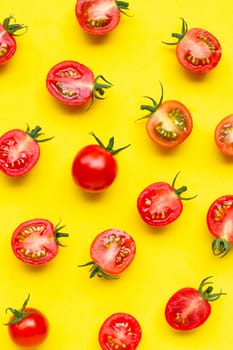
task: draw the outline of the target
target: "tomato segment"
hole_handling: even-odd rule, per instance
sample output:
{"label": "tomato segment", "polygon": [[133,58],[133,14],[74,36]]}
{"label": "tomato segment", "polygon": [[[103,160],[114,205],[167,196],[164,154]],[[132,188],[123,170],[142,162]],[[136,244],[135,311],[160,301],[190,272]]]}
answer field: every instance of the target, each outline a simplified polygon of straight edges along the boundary
{"label": "tomato segment", "polygon": [[103,350],[116,350],[114,349],[123,350],[135,350],[138,346],[140,342],[142,334],[141,328],[139,323],[133,316],[126,313],[115,313],[108,317],[104,322],[99,331],[99,343],[102,349]]}
{"label": "tomato segment", "polygon": [[233,156],[233,115],[231,114],[221,120],[217,125],[215,129],[215,140],[216,144],[222,153],[228,156]]}

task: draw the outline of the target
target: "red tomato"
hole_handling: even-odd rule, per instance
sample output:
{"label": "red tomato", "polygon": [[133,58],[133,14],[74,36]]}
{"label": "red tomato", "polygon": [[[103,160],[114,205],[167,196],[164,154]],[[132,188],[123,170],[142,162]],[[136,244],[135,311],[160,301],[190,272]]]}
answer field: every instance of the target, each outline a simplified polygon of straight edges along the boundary
{"label": "red tomato", "polygon": [[135,242],[131,236],[125,232],[120,230],[114,229],[109,229],[102,232],[96,236],[91,245],[90,250],[91,261],[83,265],[78,265],[81,267],[91,265],[90,274],[90,278],[95,277],[93,276],[103,277],[107,279],[111,279],[118,278],[118,275],[124,271],[132,262],[134,258],[136,251],[136,247]]}
{"label": "red tomato", "polygon": [[19,129],[14,129],[10,130],[4,134],[0,138],[0,168],[6,175],[14,177],[25,175],[27,173],[34,167],[39,159],[40,155],[40,148],[37,142],[43,142],[49,140],[53,138],[41,139],[38,138],[42,135],[41,131],[41,127],[37,126],[30,131],[29,126],[26,131]]}
{"label": "red tomato", "polygon": [[12,249],[16,257],[20,260],[26,263],[33,265],[41,265],[46,263],[53,259],[57,255],[58,251],[58,247],[63,245],[59,242],[59,238],[68,236],[68,233],[62,233],[61,230],[64,226],[53,225],[49,220],[43,219],[37,218],[39,219],[32,219],[24,222],[17,227],[14,231],[12,236],[11,243]]}
{"label": "red tomato", "polygon": [[33,348],[38,346],[42,344],[46,339],[48,335],[49,329],[49,324],[47,319],[43,313],[36,309],[26,307],[27,303],[29,299],[29,295],[21,308],[22,309],[18,310],[11,308],[6,309],[14,314],[7,323],[9,335],[12,341],[17,345],[24,348]]}
{"label": "red tomato", "polygon": [[212,293],[213,288],[208,280],[211,277],[206,277],[201,283],[198,289],[190,288],[184,288],[177,291],[168,301],[165,308],[165,318],[169,325],[175,329],[184,331],[193,329],[202,325],[208,318],[211,312],[211,306],[209,302],[217,300],[220,296],[226,294],[221,292],[217,293]]}
{"label": "red tomato", "polygon": [[102,349],[103,350],[107,350],[114,349],[135,350],[138,346],[141,339],[142,333],[140,325],[136,319],[132,316],[126,313],[115,313],[108,317],[104,322],[99,331],[99,343]]}
{"label": "red tomato", "polygon": [[[20,35],[27,30],[27,27],[21,24],[16,24],[15,22],[15,18],[12,16],[10,16],[4,19],[2,24],[0,24],[0,65],[4,64],[9,61],[11,57],[15,54],[17,46],[16,43],[14,36]],[[20,30],[24,31],[19,34]]]}
{"label": "red tomato", "polygon": [[73,161],[72,168],[72,175],[74,180],[76,184],[86,191],[91,192],[98,192],[104,190],[112,184],[116,177],[118,169],[117,162],[113,156],[130,145],[128,145],[117,150],[113,150],[114,142],[114,137],[110,138],[108,145],[105,147],[101,141],[94,135],[96,134],[90,133],[95,139],[98,143],[98,145],[94,144],[88,145],[83,148],[78,152]]}
{"label": "red tomato", "polygon": [[173,100],[169,100],[162,103],[163,95],[163,88],[161,84],[162,91],[162,95],[158,104],[152,97],[145,96],[152,101],[153,105],[141,105],[141,110],[148,110],[149,114],[139,119],[148,118],[146,127],[148,135],[153,142],[160,146],[164,148],[173,148],[182,143],[190,134],[193,128],[192,117],[188,109],[180,102]]}
{"label": "red tomato", "polygon": [[226,255],[229,251],[233,242],[233,195],[226,195],[216,199],[211,205],[207,213],[207,223],[209,230],[212,235],[216,237],[212,244],[212,248],[213,254],[222,257]]}
{"label": "red tomato", "polygon": [[46,81],[46,85],[49,92],[54,97],[59,101],[67,105],[78,106],[86,104],[88,102],[92,101],[94,97],[98,99],[102,99],[105,92],[105,89],[109,88],[113,85],[105,79],[102,75],[98,75],[95,79],[93,72],[86,66],[77,62],[73,61],[62,61],[51,68],[47,75]]}
{"label": "red tomato", "polygon": [[120,12],[125,13],[124,10],[128,10],[129,6],[128,2],[115,0],[77,0],[75,10],[76,16],[79,23],[82,28],[87,32],[91,34],[98,35],[104,35],[110,32],[119,24],[120,18]]}
{"label": "red tomato", "polygon": [[163,226],[173,222],[181,215],[183,208],[182,200],[187,200],[195,198],[196,196],[191,197],[187,198],[181,197],[182,193],[188,189],[185,185],[178,189],[175,189],[175,182],[179,172],[174,179],[172,185],[165,182],[157,182],[152,184],[148,186],[142,191],[138,197],[137,202],[137,208],[139,213],[141,217],[148,225],[155,226]]}
{"label": "red tomato", "polygon": [[222,153],[228,156],[233,156],[233,115],[228,115],[228,116],[221,120],[216,127],[215,132],[215,140],[216,144]]}
{"label": "red tomato", "polygon": [[177,42],[174,43],[162,42],[169,45],[176,45],[176,52],[177,58],[180,64],[189,71],[198,73],[207,72],[211,70],[219,63],[222,53],[221,47],[219,42],[215,36],[206,30],[198,28],[193,28],[189,30],[186,22],[182,18],[182,34],[174,33],[173,32],[172,37],[177,37]]}

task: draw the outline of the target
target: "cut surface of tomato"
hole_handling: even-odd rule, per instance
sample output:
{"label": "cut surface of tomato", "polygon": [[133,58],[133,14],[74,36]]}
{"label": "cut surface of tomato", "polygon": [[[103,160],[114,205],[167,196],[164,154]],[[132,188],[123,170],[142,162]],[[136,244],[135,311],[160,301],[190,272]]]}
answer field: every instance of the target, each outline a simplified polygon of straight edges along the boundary
{"label": "cut surface of tomato", "polygon": [[216,144],[222,153],[228,156],[233,156],[233,115],[231,114],[221,120],[217,125],[215,129],[215,140]]}
{"label": "cut surface of tomato", "polygon": [[115,313],[108,317],[104,322],[99,331],[99,343],[102,349],[103,350],[113,350],[117,349],[122,350],[135,350],[138,346],[141,339],[142,333],[140,325],[136,319],[132,315],[125,313]]}
{"label": "cut surface of tomato", "polygon": [[0,24],[0,65],[4,64],[9,61],[11,57],[15,54],[17,46],[16,43],[15,39],[9,34],[7,32],[3,26],[4,25]]}

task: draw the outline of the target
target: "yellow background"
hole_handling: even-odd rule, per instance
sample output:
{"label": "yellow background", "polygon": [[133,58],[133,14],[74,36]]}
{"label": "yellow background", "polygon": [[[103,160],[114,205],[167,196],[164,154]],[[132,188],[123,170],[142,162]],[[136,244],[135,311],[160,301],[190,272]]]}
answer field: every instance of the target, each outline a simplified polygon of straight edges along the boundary
{"label": "yellow background", "polygon": [[[137,318],[142,328],[142,339],[138,349],[143,350],[155,349],[172,350],[221,349],[230,350],[232,345],[233,293],[233,250],[223,260],[213,256],[211,249],[212,237],[209,233],[206,224],[206,213],[211,203],[219,196],[232,193],[232,160],[221,155],[214,142],[214,130],[217,123],[224,117],[233,112],[232,99],[232,1],[207,1],[161,0],[130,1],[131,17],[122,15],[120,25],[108,37],[96,38],[88,36],[79,26],[74,13],[75,1],[59,0],[19,0],[1,1],[1,19],[13,14],[19,22],[29,26],[28,32],[17,39],[17,52],[10,62],[0,69],[0,134],[9,129],[40,125],[47,136],[56,136],[53,140],[41,145],[41,157],[35,168],[23,178],[11,179],[0,173],[1,213],[0,238],[0,281],[0,324],[7,321],[9,316],[4,310],[9,306],[19,308],[30,292],[29,306],[38,308],[45,313],[50,323],[50,334],[40,350],[98,350],[98,331],[104,320],[111,314],[117,312],[128,312]],[[92,69],[95,75],[101,74],[114,84],[104,101],[96,100],[89,111],[64,106],[51,97],[45,86],[46,73],[54,64],[67,59],[76,60]],[[160,96],[159,80],[164,86],[164,100],[175,99],[185,104],[192,114],[194,126],[192,133],[186,141],[176,149],[168,151],[161,150],[149,140],[145,130],[146,120],[134,122],[144,114],[140,109],[145,94],[158,100]],[[81,147],[93,142],[90,131],[95,132],[105,143],[114,135],[117,148],[130,143],[131,147],[117,155],[119,170],[117,178],[113,185],[102,194],[84,194],[74,183],[71,177],[71,166],[74,156]],[[22,263],[13,255],[10,245],[12,232],[22,221],[42,216],[56,223],[61,219],[71,237],[62,240],[68,247],[61,248],[57,257],[45,266],[35,268]],[[164,318],[164,307],[169,297],[178,289],[185,287],[198,287],[202,279],[212,274],[216,293],[221,289],[228,294],[212,304],[212,314],[206,323],[201,327],[189,332],[177,332],[170,328]],[[90,261],[89,248],[94,237],[100,232],[109,228],[123,229],[134,237],[137,247],[137,253],[131,266],[115,281],[88,278],[88,268],[78,268],[77,265]],[[172,32],[179,32],[181,27],[180,17],[184,18],[190,27],[206,28],[220,40],[223,53],[220,63],[213,71],[205,75],[192,75],[185,71],[176,61],[175,48],[161,44],[161,40],[170,41]],[[181,172],[177,180],[177,186],[188,185],[187,195],[199,194],[197,198],[184,204],[183,212],[177,221],[166,227],[159,229],[148,227],[139,217],[136,207],[137,197],[141,190],[152,182],[163,181],[171,183],[177,171]],[[17,348],[9,339],[6,327],[2,325],[0,332],[0,343],[3,350],[12,350]]]}

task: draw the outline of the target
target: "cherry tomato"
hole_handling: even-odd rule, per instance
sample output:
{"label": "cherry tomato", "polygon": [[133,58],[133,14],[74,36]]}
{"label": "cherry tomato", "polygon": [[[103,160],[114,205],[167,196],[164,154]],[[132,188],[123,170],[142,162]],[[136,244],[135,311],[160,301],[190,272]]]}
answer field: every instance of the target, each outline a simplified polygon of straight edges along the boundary
{"label": "cherry tomato", "polygon": [[92,102],[93,98],[102,99],[105,92],[105,89],[109,88],[113,85],[105,79],[102,75],[98,75],[95,79],[93,72],[86,66],[80,63],[73,61],[62,61],[51,68],[47,75],[46,82],[47,88],[51,95],[64,104],[68,105],[77,106],[83,105],[88,102]]}
{"label": "cherry tomato", "polygon": [[59,246],[64,246],[60,243],[59,238],[64,237],[70,236],[66,233],[60,231],[66,226],[53,225],[49,220],[43,219],[38,218],[29,220],[22,223],[15,229],[12,236],[11,243],[12,249],[16,257],[20,260],[26,263],[33,265],[41,265],[46,263],[53,259],[57,255]]}
{"label": "cherry tomato", "polygon": [[153,98],[147,96],[145,97],[152,101],[152,105],[141,105],[141,110],[148,110],[149,114],[139,119],[148,118],[146,126],[147,131],[148,135],[153,142],[160,146],[164,148],[173,148],[182,143],[190,134],[193,128],[192,117],[188,109],[180,102],[173,100],[169,100],[162,103],[163,97],[163,88],[161,84],[162,94],[158,104]]}
{"label": "cherry tomato", "polygon": [[184,331],[193,329],[202,325],[208,318],[211,312],[211,307],[210,302],[217,300],[220,296],[226,294],[221,292],[217,293],[212,293],[213,287],[211,286],[212,282],[207,281],[212,277],[206,277],[201,283],[198,289],[190,288],[183,288],[177,291],[168,301],[165,308],[165,316],[166,320],[171,327],[175,329]]}
{"label": "cherry tomato", "polygon": [[15,40],[14,36],[17,36],[23,34],[27,29],[27,27],[22,24],[17,24],[14,17],[10,16],[4,19],[2,24],[0,24],[0,65],[4,64],[10,60],[15,53],[17,48],[16,40]]}
{"label": "cherry tomato", "polygon": [[176,37],[178,41],[169,43],[167,42],[162,42],[169,45],[176,45],[176,52],[177,58],[180,64],[186,69],[192,72],[202,73],[203,72],[207,72],[211,70],[219,63],[222,53],[221,47],[219,42],[216,37],[205,29],[195,28],[188,30],[188,25],[182,17],[182,29],[181,34],[177,33],[172,33],[172,37]]}
{"label": "cherry tomato", "polygon": [[231,114],[221,120],[216,127],[215,132],[215,140],[216,144],[222,153],[228,156],[233,156],[233,114]]}
{"label": "cherry tomato", "polygon": [[129,3],[124,1],[114,0],[77,0],[75,10],[76,16],[79,23],[82,28],[87,32],[91,34],[98,35],[104,35],[110,32],[119,24],[120,20],[120,14],[122,13],[126,14],[125,11],[129,9]]}
{"label": "cherry tomato", "polygon": [[207,224],[210,232],[215,238],[212,244],[212,248],[213,254],[222,257],[224,257],[229,251],[233,242],[233,195],[226,195],[216,199],[210,206],[207,215]]}
{"label": "cherry tomato", "polygon": [[94,144],[88,145],[81,149],[76,155],[73,161],[72,168],[72,174],[74,182],[84,190],[88,192],[99,192],[104,190],[112,184],[116,177],[118,169],[117,163],[114,156],[122,150],[130,146],[128,145],[116,150],[113,149],[114,143],[114,137],[110,138],[107,146],[105,147],[98,137],[94,133],[91,134],[99,144]]}
{"label": "cherry tomato", "polygon": [[144,189],[139,195],[137,201],[137,208],[139,213],[141,217],[148,225],[153,226],[163,226],[171,223],[177,219],[181,215],[183,208],[182,200],[189,200],[195,198],[196,196],[191,197],[187,198],[181,196],[182,193],[187,190],[187,186],[183,186],[178,189],[175,188],[175,182],[179,172],[175,177],[173,181],[172,186],[165,182],[158,182],[151,184]]}
{"label": "cherry tomato", "polygon": [[102,232],[96,236],[91,245],[90,250],[90,254],[92,261],[82,265],[79,265],[79,267],[87,266],[91,266],[90,271],[90,278],[95,277],[93,276],[103,277],[107,279],[117,279],[119,274],[123,272],[132,262],[135,256],[136,250],[136,246],[135,242],[131,236],[125,232],[121,230],[115,229],[109,229]]}
{"label": "cherry tomato", "polygon": [[44,142],[50,140],[52,138],[42,139],[38,139],[42,135],[40,126],[36,126],[34,129],[30,130],[29,126],[26,131],[19,129],[14,129],[10,130],[3,134],[0,138],[0,170],[7,175],[14,177],[21,176],[26,174],[35,166],[39,159],[40,155],[40,148],[38,144],[40,142]]}
{"label": "cherry tomato", "polygon": [[8,323],[4,324],[8,326],[9,335],[12,341],[17,345],[24,348],[33,348],[38,346],[42,344],[46,339],[48,335],[49,331],[49,323],[47,319],[43,313],[35,308],[26,307],[30,296],[30,294],[25,301],[21,309],[17,310],[12,308],[7,308],[7,311],[9,311],[13,314]]}
{"label": "cherry tomato", "polygon": [[99,331],[99,343],[102,350],[118,349],[131,350],[135,350],[138,346],[141,339],[142,333],[140,325],[136,319],[131,315],[127,313],[114,313],[105,320],[101,327]]}

